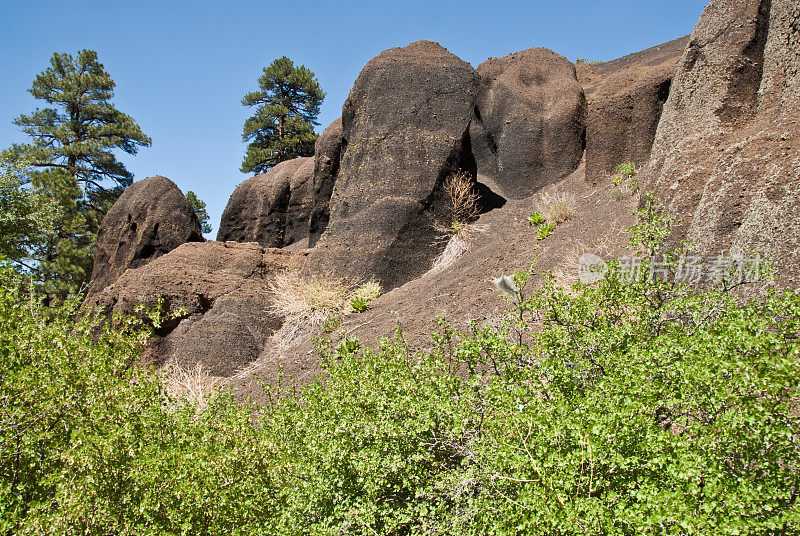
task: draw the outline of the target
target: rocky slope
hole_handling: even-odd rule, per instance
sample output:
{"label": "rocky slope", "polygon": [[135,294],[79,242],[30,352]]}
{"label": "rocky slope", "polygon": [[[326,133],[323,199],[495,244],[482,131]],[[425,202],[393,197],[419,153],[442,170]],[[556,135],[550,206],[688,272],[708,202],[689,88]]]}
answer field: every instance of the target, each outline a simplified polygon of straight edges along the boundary
{"label": "rocky slope", "polygon": [[[412,347],[424,347],[439,314],[462,328],[470,321],[493,322],[507,305],[492,287],[490,280],[538,260],[537,270],[550,270],[565,284],[576,279],[578,254],[589,250],[607,259],[621,255],[638,196],[612,183],[610,175],[619,162],[635,162],[641,188],[655,191],[683,224],[676,236],[689,238],[703,255],[742,254],[754,249],[772,257],[782,285],[797,287],[800,270],[799,185],[800,7],[791,0],[711,0],[691,35],[600,65],[572,64],[550,50],[535,48],[484,62],[476,70],[432,41],[422,41],[381,53],[363,68],[343,108],[342,118],[328,126],[318,141],[314,157],[285,162],[237,187],[226,209],[217,242],[156,247],[161,256],[113,254],[110,246],[99,247],[90,303],[111,310],[130,312],[135,302],[153,303],[162,294],[171,306],[188,306],[188,316],[165,327],[149,350],[153,362],[201,363],[216,375],[227,377],[240,393],[259,393],[253,374],[272,380],[279,367],[300,382],[320,371],[309,337],[287,344],[268,288],[276,273],[291,269],[309,279],[331,277],[352,282],[379,281],[386,291],[367,313],[347,316],[341,331],[370,344],[401,326]],[[445,185],[454,173],[464,173],[479,196],[480,217],[462,237],[465,252],[433,267],[447,247],[454,208]],[[569,198],[575,214],[540,242],[525,218],[554,195]],[[177,211],[150,210],[165,228],[182,228],[176,242],[192,241],[194,226]],[[121,251],[142,250],[141,238],[119,235],[117,215],[102,225]]]}

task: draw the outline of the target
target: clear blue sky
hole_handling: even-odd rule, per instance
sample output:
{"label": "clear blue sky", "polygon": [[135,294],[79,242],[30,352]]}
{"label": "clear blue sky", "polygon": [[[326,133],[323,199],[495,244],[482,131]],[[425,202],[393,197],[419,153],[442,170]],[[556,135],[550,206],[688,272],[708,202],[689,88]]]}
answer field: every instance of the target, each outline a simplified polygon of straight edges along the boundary
{"label": "clear blue sky", "polygon": [[4,51],[0,77],[0,147],[28,140],[11,121],[41,105],[27,91],[36,75],[47,67],[52,53],[93,49],[117,84],[114,102],[118,109],[132,116],[153,140],[152,147],[142,149],[136,157],[120,156],[137,179],[158,174],[171,178],[183,191],[192,190],[207,202],[215,235],[224,206],[236,185],[248,177],[238,172],[245,146],[241,140],[241,128],[250,111],[239,103],[244,94],[254,90],[262,68],[283,54],[314,71],[327,95],[320,111],[318,133],[340,114],[344,99],[363,65],[382,50],[426,38],[436,41],[475,67],[490,56],[500,56],[535,46],[548,47],[572,60],[579,57],[595,60],[609,60],[689,34],[707,0],[537,0],[524,2],[473,0],[381,1],[219,1],[135,0],[74,1],[0,0],[0,50]]}

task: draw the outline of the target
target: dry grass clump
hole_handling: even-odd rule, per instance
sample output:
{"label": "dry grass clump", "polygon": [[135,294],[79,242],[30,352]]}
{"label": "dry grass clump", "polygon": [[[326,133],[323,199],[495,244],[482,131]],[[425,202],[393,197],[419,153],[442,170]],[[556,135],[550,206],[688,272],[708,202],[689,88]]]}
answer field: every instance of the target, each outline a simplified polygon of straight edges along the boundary
{"label": "dry grass clump", "polygon": [[269,285],[269,290],[273,296],[274,302],[271,309],[275,313],[285,318],[287,323],[295,324],[298,329],[303,326],[314,327],[322,324],[333,314],[341,310],[345,302],[347,285],[341,280],[329,279],[304,279],[296,272],[289,272],[278,274]]}
{"label": "dry grass clump", "polygon": [[355,289],[351,294],[348,301],[348,312],[355,313],[366,311],[370,302],[380,296],[382,290],[380,284],[375,281],[370,281]]}
{"label": "dry grass clump", "polygon": [[354,286],[341,279],[303,278],[298,272],[286,272],[277,275],[269,285],[269,290],[273,297],[272,312],[283,317],[285,321],[278,335],[282,338],[284,343],[292,341],[300,331],[307,331],[323,325],[335,316],[366,311],[370,302],[381,294],[381,286],[376,282],[372,281],[351,290]]}
{"label": "dry grass clump", "polygon": [[552,193],[545,193],[541,195],[539,203],[539,212],[543,215],[547,222],[554,224],[559,224],[570,219],[575,215],[576,199],[574,195],[567,192],[560,191]]}
{"label": "dry grass clump", "polygon": [[431,271],[439,271],[447,268],[458,258],[469,249],[472,237],[478,232],[484,232],[483,228],[472,224],[480,214],[479,195],[475,188],[474,179],[464,171],[459,171],[449,177],[445,183],[445,190],[449,197],[452,213],[452,220],[449,227],[444,230],[450,238],[443,252],[434,261]]}
{"label": "dry grass clump", "polygon": [[177,364],[169,365],[162,370],[161,378],[165,388],[166,399],[168,404],[184,403],[194,407],[199,414],[204,409],[214,394],[215,388],[222,379],[210,375],[200,362],[193,367],[184,367]]}
{"label": "dry grass clump", "polygon": [[445,183],[445,188],[450,200],[452,211],[452,223],[451,221],[452,234],[456,234],[460,229],[476,219],[478,217],[480,210],[478,193],[475,189],[472,177],[464,171],[459,171],[448,178]]}

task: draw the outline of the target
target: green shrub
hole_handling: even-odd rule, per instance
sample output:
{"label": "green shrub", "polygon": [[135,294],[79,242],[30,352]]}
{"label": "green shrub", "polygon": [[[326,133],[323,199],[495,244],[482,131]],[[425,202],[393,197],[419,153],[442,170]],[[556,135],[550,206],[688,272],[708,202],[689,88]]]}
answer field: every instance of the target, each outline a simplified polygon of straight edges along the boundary
{"label": "green shrub", "polygon": [[642,257],[641,269],[629,275],[614,261],[600,282],[563,289],[550,277],[532,284],[533,270],[515,274],[511,309],[499,328],[474,323],[463,334],[441,320],[430,351],[412,353],[399,331],[374,351],[347,337],[322,355],[323,375],[300,390],[283,384],[267,389],[271,402],[258,419],[221,392],[203,410],[167,402],[158,376],[133,365],[147,333],[125,321],[114,331],[94,317],[75,315],[75,303],[49,318],[5,271],[0,299],[0,526],[4,534],[265,534],[269,535],[408,534],[665,534],[799,534],[800,424],[798,381],[800,374],[800,296],[795,292],[770,292],[762,299],[746,301],[722,289],[697,290],[668,277],[681,251],[666,256],[665,277],[650,278],[651,256],[661,251],[671,223],[647,206],[632,236],[632,253]]}

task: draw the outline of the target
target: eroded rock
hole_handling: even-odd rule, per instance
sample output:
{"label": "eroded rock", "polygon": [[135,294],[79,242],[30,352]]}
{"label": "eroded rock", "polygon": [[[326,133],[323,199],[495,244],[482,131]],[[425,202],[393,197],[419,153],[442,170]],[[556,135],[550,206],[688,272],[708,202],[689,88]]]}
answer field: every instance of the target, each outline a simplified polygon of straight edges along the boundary
{"label": "eroded rock", "polygon": [[89,296],[96,294],[112,283],[128,269],[141,266],[171,251],[184,243],[203,241],[199,222],[193,209],[177,186],[170,180],[162,176],[154,176],[135,182],[125,190],[103,219],[98,235],[94,258],[93,270],[88,291]]}

